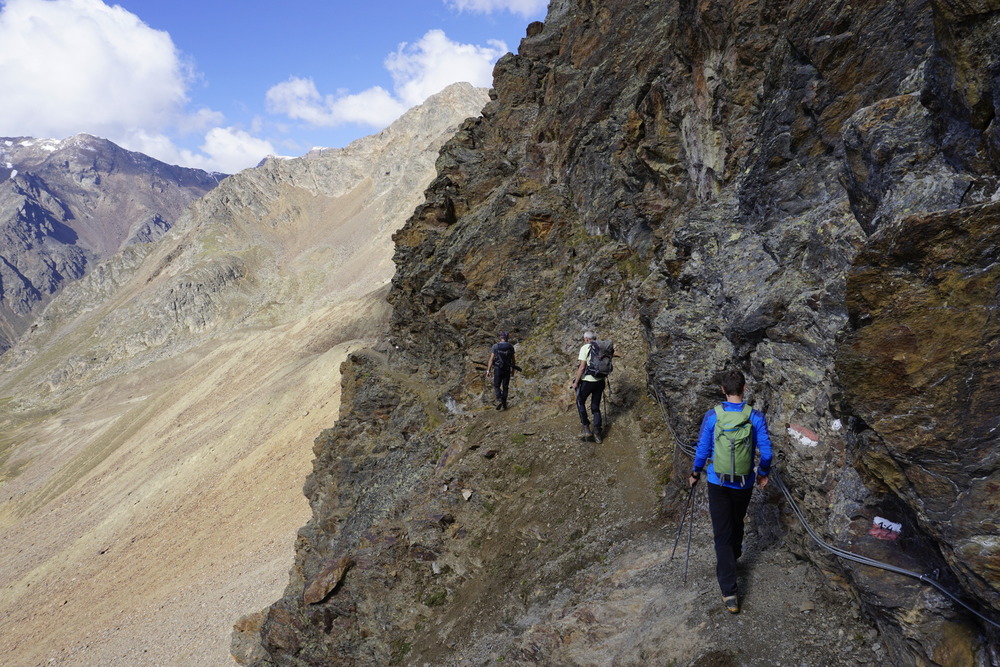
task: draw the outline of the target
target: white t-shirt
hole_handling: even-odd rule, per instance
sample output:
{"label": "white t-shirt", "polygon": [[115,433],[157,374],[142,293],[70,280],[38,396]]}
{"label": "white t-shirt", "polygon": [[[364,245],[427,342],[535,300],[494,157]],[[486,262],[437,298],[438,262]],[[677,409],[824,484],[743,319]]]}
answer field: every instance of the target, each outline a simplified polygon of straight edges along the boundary
{"label": "white t-shirt", "polygon": [[[581,348],[577,360],[587,362],[590,355],[591,343],[587,341]],[[599,379],[589,374],[584,374],[581,379],[582,381],[599,382]]]}

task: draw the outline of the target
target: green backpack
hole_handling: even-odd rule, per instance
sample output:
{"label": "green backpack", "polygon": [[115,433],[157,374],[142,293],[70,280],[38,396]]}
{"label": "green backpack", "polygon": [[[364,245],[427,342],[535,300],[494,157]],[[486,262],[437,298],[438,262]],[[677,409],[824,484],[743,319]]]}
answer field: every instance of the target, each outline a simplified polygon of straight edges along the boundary
{"label": "green backpack", "polygon": [[713,467],[722,482],[736,482],[738,478],[746,476],[751,473],[753,460],[752,427],[750,420],[752,408],[745,404],[740,412],[727,411],[720,405],[715,407],[716,419],[714,433]]}

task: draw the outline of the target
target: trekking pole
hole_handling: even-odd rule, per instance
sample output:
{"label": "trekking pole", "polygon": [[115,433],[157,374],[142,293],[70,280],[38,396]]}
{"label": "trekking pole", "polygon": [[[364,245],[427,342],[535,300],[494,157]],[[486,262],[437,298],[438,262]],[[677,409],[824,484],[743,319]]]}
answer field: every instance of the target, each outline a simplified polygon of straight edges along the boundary
{"label": "trekking pole", "polygon": [[669,560],[672,560],[676,550],[683,527],[686,516],[687,518],[688,511],[691,506],[691,502],[693,495],[695,485],[691,485],[689,491],[689,492],[678,528],[670,558]]}
{"label": "trekking pole", "polygon": [[[693,528],[693,523],[694,519],[693,514],[693,507],[688,522],[688,533],[687,544],[684,570],[683,583],[686,584],[687,580],[688,567],[690,556],[691,540]],[[691,486],[692,493],[690,494],[693,498],[693,491],[696,484]]]}

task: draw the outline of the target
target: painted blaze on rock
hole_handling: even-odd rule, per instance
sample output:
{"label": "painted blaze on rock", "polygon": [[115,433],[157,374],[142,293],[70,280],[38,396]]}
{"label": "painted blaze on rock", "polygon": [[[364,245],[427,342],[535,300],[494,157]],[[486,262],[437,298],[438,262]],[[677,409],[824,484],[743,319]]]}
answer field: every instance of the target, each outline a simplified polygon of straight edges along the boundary
{"label": "painted blaze on rock", "polygon": [[919,519],[950,553],[945,554],[971,587],[995,609],[1000,609],[1000,458],[997,445],[1000,433],[1000,271],[1000,204],[995,203],[905,219],[875,235],[857,259],[848,280],[848,303],[852,325],[839,350],[838,369],[852,407],[882,439],[886,450],[864,452],[861,459],[869,471],[881,478],[915,510]]}

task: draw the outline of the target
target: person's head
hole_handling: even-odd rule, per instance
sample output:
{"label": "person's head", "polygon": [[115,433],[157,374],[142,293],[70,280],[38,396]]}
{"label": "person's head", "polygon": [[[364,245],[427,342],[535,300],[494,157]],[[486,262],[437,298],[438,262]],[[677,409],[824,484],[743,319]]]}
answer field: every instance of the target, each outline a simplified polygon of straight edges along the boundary
{"label": "person's head", "polygon": [[743,373],[738,370],[729,370],[723,372],[720,376],[720,380],[723,390],[727,396],[741,396],[744,394],[746,382]]}
{"label": "person's head", "polygon": [[590,341],[597,340],[597,338],[596,334],[592,331],[586,331],[583,335],[584,340],[586,341]]}
{"label": "person's head", "polygon": [[506,331],[501,331],[498,336],[501,341],[509,341],[509,333]]}

